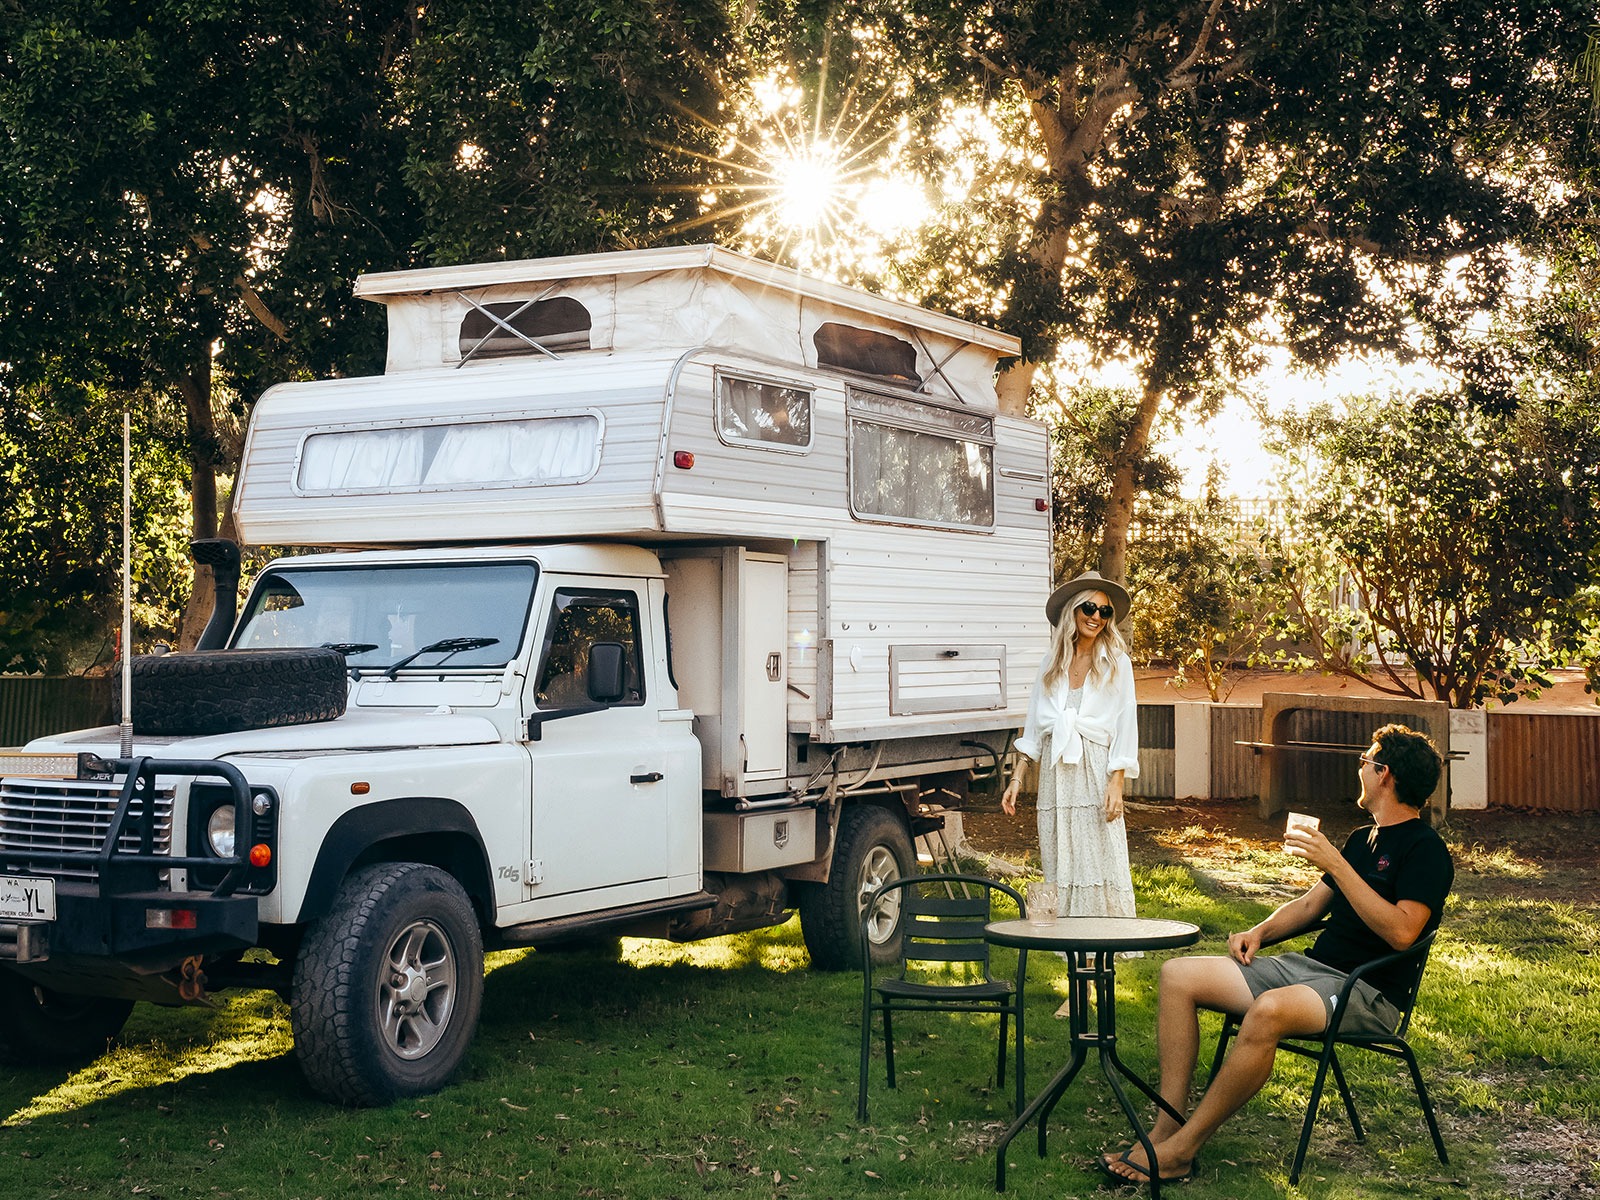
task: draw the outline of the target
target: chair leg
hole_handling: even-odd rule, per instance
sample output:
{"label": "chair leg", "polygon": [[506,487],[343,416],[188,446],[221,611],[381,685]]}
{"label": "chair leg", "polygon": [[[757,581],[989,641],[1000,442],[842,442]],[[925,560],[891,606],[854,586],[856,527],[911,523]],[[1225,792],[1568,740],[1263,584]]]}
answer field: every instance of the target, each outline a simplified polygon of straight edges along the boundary
{"label": "chair leg", "polygon": [[1320,1059],[1295,1155],[1289,1175],[1289,1182],[1292,1187],[1298,1181],[1307,1151],[1330,1063],[1333,1057],[1332,1045],[1325,1047]]}
{"label": "chair leg", "polygon": [[1004,1088],[1008,1044],[1009,1022],[1010,1013],[1008,1009],[1002,1009],[1000,1013],[999,1043],[997,1061],[997,1087]]}
{"label": "chair leg", "polygon": [[885,1052],[887,1075],[887,1087],[893,1090],[896,1086],[894,1060],[892,1026],[892,1007],[886,1002],[882,1010],[883,1017]]}
{"label": "chair leg", "polygon": [[868,1115],[867,1095],[868,1091],[868,1075],[870,1062],[871,1012],[870,1008],[863,1013],[861,1025],[861,1042],[858,1089],[858,1121],[865,1123]]}
{"label": "chair leg", "polygon": [[1236,1019],[1230,1016],[1225,1016],[1224,1021],[1206,1084],[1207,1089],[1211,1085],[1220,1069],[1225,1057],[1227,1048],[1238,1028]]}
{"label": "chair leg", "polygon": [[1432,1102],[1414,1055],[1409,1045],[1402,1043],[1400,1047],[1409,1070],[1428,1127],[1440,1162],[1449,1165],[1444,1144],[1438,1126]]}
{"label": "chair leg", "polygon": [[1333,1074],[1352,1128],[1354,1139],[1358,1144],[1364,1142],[1364,1130],[1353,1102],[1353,1097],[1347,1084],[1336,1050],[1331,1060]]}

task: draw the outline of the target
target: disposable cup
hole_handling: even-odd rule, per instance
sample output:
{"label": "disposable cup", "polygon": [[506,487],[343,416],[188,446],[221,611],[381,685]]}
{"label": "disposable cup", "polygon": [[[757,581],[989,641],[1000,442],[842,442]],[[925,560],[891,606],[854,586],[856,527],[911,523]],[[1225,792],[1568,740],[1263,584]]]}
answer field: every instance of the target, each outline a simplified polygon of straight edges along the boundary
{"label": "disposable cup", "polygon": [[[1287,814],[1286,827],[1286,834],[1297,829],[1308,831],[1316,831],[1320,825],[1320,821],[1317,817],[1307,814],[1292,811]],[[1289,847],[1286,841],[1285,850],[1291,853],[1298,853]]]}

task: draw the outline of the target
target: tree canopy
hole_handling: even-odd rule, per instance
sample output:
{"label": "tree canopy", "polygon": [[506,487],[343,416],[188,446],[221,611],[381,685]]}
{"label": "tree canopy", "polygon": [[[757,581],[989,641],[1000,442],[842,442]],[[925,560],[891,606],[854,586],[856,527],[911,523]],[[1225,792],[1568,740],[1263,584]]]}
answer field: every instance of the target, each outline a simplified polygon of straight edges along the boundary
{"label": "tree canopy", "polygon": [[[77,420],[80,404],[152,407],[163,425],[180,422],[195,535],[211,536],[219,526],[218,477],[231,473],[246,407],[263,388],[282,379],[381,370],[383,314],[352,297],[351,282],[362,271],[644,244],[700,208],[697,190],[708,172],[696,155],[716,147],[729,32],[724,8],[707,0],[672,0],[642,8],[626,0],[550,0],[530,7],[489,0],[447,0],[425,8],[383,0],[280,0],[198,5],[188,0],[44,0],[0,6],[0,406],[23,433]],[[108,472],[119,457],[107,446],[78,458],[79,470]]]}
{"label": "tree canopy", "polygon": [[851,4],[790,0],[769,17],[775,42],[803,31],[798,71],[815,87],[847,99],[878,96],[870,124],[907,119],[936,174],[953,110],[977,107],[989,115],[992,134],[959,142],[959,154],[988,153],[921,246],[894,259],[907,290],[1021,333],[1025,355],[1002,381],[1002,396],[1020,412],[1038,367],[1070,343],[1093,361],[1124,360],[1138,373],[1140,403],[1113,458],[1100,569],[1121,577],[1138,467],[1158,413],[1182,408],[1257,367],[1268,344],[1317,365],[1355,347],[1411,353],[1418,330],[1452,328],[1500,295],[1512,246],[1536,225],[1588,106],[1569,69],[1592,25],[1592,8],[1578,0],[1343,0],[1321,4],[1162,0],[1136,5],[1114,2],[871,0]]}

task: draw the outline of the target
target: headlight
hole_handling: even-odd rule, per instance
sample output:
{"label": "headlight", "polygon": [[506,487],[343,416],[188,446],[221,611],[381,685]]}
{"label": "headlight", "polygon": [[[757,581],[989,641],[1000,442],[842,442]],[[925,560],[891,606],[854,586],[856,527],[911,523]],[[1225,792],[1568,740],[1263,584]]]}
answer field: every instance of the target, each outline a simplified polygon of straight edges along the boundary
{"label": "headlight", "polygon": [[215,855],[222,858],[229,858],[235,854],[236,842],[236,823],[234,807],[229,803],[215,808],[208,818],[206,832],[211,851]]}

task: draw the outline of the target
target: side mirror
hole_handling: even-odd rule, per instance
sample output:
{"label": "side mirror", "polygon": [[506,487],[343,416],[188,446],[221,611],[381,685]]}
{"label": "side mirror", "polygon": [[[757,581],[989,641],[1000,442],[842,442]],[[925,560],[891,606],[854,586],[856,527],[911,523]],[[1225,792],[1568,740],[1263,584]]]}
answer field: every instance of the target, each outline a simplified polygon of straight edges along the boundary
{"label": "side mirror", "polygon": [[615,642],[596,642],[590,646],[586,683],[587,694],[592,701],[601,704],[611,704],[623,700],[625,693],[624,673],[626,654],[623,644]]}

